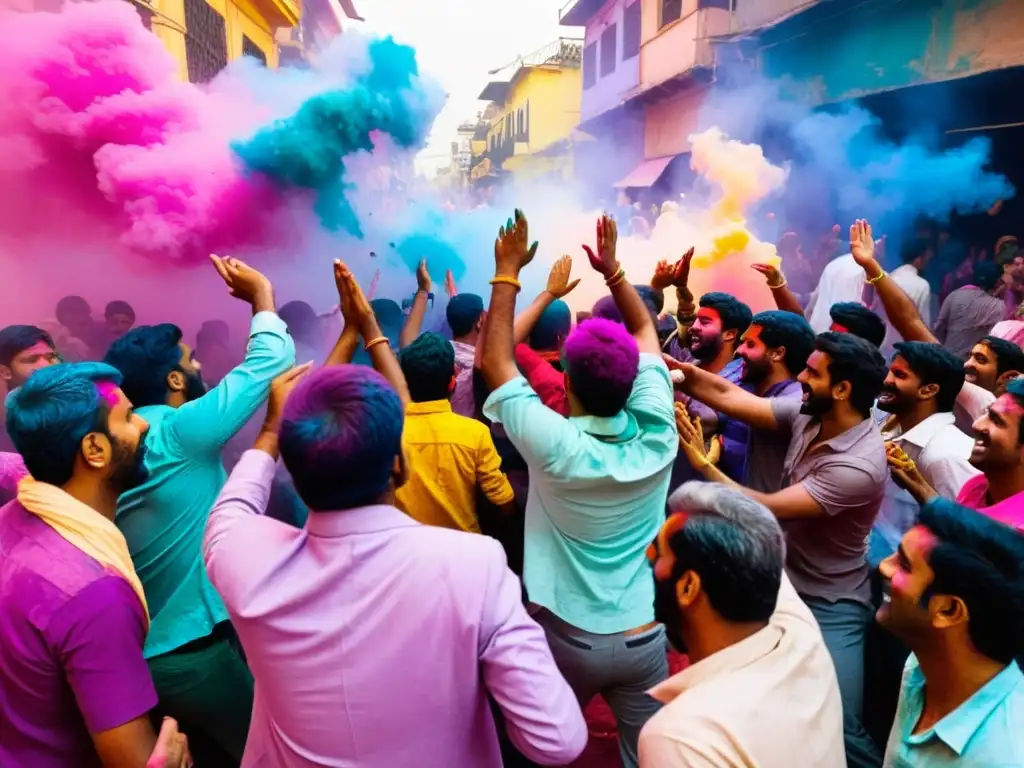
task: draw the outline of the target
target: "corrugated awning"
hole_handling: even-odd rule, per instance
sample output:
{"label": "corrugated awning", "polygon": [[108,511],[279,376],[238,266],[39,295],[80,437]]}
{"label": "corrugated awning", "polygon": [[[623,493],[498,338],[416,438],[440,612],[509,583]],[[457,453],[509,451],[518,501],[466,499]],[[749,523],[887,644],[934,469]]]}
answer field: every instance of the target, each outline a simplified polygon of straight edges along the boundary
{"label": "corrugated awning", "polygon": [[676,155],[667,156],[643,161],[637,166],[625,177],[612,186],[616,188],[648,188],[654,185],[663,174]]}

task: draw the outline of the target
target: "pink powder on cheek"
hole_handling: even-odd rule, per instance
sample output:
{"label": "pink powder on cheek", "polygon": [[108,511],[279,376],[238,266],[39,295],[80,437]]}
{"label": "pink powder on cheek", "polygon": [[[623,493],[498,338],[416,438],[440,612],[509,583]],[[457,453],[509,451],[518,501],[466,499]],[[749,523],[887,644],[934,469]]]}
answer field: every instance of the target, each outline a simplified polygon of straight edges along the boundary
{"label": "pink powder on cheek", "polygon": [[894,589],[903,592],[909,587],[910,579],[909,574],[901,570],[894,574],[891,580],[891,584]]}

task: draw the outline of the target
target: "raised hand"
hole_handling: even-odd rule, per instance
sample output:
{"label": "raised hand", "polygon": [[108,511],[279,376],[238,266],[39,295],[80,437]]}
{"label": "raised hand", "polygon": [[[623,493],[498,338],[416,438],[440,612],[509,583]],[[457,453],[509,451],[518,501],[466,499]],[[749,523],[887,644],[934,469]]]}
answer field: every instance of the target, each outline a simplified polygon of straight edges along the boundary
{"label": "raised hand", "polygon": [[561,299],[572,291],[579,283],[581,279],[569,280],[572,267],[572,258],[568,255],[564,255],[555,262],[550,271],[547,283],[546,291],[557,299]]}
{"label": "raised hand", "polygon": [[673,268],[672,285],[677,288],[683,289],[687,288],[691,265],[695,252],[695,248],[691,246],[676,263]]}
{"label": "raised hand", "polygon": [[[681,447],[692,467],[698,470],[716,464],[721,454],[721,446],[712,446],[712,452],[707,449],[699,416],[692,419],[684,404],[676,402],[675,407],[675,414]],[[718,441],[712,440],[713,444]]]}
{"label": "raised hand", "polygon": [[368,317],[372,316],[372,309],[354,276],[346,265],[339,260],[335,260],[333,265],[335,281],[339,296],[339,302],[346,327],[351,327],[361,330]]}
{"label": "raised hand", "polygon": [[586,243],[582,246],[587,255],[592,267],[608,280],[616,274],[620,267],[616,257],[617,239],[617,225],[613,218],[604,213],[598,220],[596,225],[597,249],[596,254]]}
{"label": "raised hand", "polygon": [[872,228],[866,220],[857,220],[850,226],[850,244],[851,252],[857,264],[863,268],[871,266],[875,260],[875,242],[872,235]]}
{"label": "raised hand", "polygon": [[419,292],[429,293],[432,287],[432,282],[427,267],[426,260],[422,259],[419,263],[416,271],[417,283],[417,287]]}
{"label": "raised hand", "polygon": [[660,260],[656,265],[654,274],[651,280],[651,287],[656,290],[660,291],[664,291],[673,284],[674,272],[674,266],[666,260]]}
{"label": "raised hand", "polygon": [[292,368],[279,376],[272,382],[264,424],[264,429],[275,432],[279,431],[284,408],[289,395],[300,381],[312,370],[314,363],[310,361]]}
{"label": "raised hand", "polygon": [[766,278],[766,282],[769,287],[780,287],[784,280],[782,274],[778,268],[770,264],[763,263],[750,264],[752,268],[760,273]]}
{"label": "raised hand", "polygon": [[267,277],[240,260],[230,257],[224,258],[214,255],[210,255],[210,259],[218,273],[225,283],[231,295],[252,305],[255,311],[273,310],[273,292],[272,285]]}
{"label": "raised hand", "polygon": [[455,297],[458,292],[454,277],[452,272],[450,269],[446,271],[445,282],[445,290],[447,295],[451,298]]}
{"label": "raised hand", "polygon": [[536,254],[538,243],[529,244],[528,222],[525,215],[517,208],[514,213],[514,219],[508,219],[506,225],[500,228],[494,247],[495,255],[496,276],[517,278],[522,268],[529,264]]}

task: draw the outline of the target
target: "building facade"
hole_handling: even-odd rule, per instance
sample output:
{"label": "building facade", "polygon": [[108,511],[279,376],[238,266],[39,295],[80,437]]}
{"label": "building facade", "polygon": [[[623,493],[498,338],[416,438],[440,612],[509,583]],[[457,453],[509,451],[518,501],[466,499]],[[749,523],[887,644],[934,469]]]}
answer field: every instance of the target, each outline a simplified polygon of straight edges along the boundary
{"label": "building facade", "polygon": [[471,178],[476,181],[512,172],[525,177],[551,173],[571,177],[573,165],[573,146],[579,138],[574,132],[579,124],[582,95],[581,67],[583,47],[582,41],[562,38],[512,65],[511,79],[490,81],[478,98],[490,103],[483,150],[472,158]]}

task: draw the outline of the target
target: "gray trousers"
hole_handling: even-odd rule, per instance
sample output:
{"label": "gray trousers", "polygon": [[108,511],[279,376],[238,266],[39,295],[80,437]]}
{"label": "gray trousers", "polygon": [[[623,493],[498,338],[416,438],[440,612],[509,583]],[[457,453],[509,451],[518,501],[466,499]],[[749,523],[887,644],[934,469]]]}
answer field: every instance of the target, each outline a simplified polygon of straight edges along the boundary
{"label": "gray trousers", "polygon": [[619,748],[624,768],[634,768],[638,765],[637,750],[640,731],[649,718],[662,706],[647,694],[648,690],[666,679],[668,675],[667,642],[662,624],[636,635],[615,634],[598,635],[570,626],[545,609],[533,616],[544,629],[556,664],[583,707],[599,692],[605,700],[616,719],[619,735]]}
{"label": "gray trousers", "polygon": [[804,596],[803,598],[817,621],[836,669],[843,710],[844,741],[848,768],[879,768],[883,760],[875,744],[863,726],[862,718],[866,640],[868,627],[873,618],[873,611],[867,606],[851,600],[840,600],[834,603],[823,599]]}

